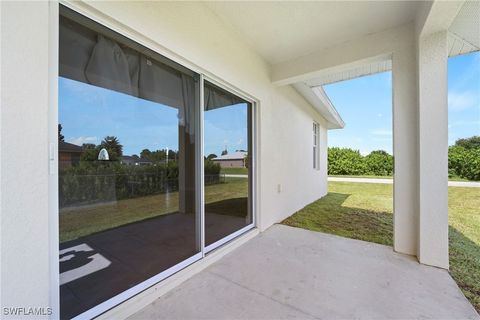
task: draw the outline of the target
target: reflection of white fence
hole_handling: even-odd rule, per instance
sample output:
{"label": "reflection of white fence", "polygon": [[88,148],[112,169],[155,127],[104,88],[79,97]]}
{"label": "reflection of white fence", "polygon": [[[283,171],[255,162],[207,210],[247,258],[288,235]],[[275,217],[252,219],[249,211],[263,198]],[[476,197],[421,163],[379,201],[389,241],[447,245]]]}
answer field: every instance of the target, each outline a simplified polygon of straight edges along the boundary
{"label": "reflection of white fence", "polygon": [[205,175],[204,177],[204,181],[205,185],[208,185],[220,183],[225,183],[225,174],[219,174],[217,175]]}

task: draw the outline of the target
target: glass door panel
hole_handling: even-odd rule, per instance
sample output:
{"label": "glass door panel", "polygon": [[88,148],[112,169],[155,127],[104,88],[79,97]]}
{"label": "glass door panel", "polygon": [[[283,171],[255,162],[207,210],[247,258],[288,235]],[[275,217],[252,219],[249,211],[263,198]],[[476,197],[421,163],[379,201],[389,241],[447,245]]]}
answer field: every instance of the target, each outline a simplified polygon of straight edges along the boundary
{"label": "glass door panel", "polygon": [[198,191],[195,182],[198,175],[194,165],[201,155],[195,144],[199,121],[199,76],[76,13],[62,7],[59,38],[60,49],[58,154],[59,160],[59,194],[60,282],[61,318],[70,318],[86,311],[199,253],[199,216],[195,209]]}
{"label": "glass door panel", "polygon": [[252,104],[205,80],[204,85],[204,137],[205,165],[205,188],[204,192],[205,198],[205,247],[216,243],[253,223],[251,205],[251,150]]}

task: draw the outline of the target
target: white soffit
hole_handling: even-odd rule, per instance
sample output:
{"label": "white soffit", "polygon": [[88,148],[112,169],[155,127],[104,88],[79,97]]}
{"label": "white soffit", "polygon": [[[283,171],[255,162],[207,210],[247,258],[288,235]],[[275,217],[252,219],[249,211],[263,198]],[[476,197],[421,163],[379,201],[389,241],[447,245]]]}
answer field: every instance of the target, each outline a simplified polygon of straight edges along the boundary
{"label": "white soffit", "polygon": [[329,73],[315,78],[310,80],[306,81],[306,84],[311,87],[316,87],[338,82],[375,74],[392,70],[392,61],[389,59],[382,61],[378,61],[359,66],[349,69],[336,72]]}
{"label": "white soffit", "polygon": [[480,50],[480,1],[466,1],[455,18],[450,27],[448,36],[449,54],[450,57]]}
{"label": "white soffit", "polygon": [[302,82],[293,84],[293,87],[315,108],[322,116],[327,122],[327,129],[339,129],[344,128],[345,124],[343,120],[337,111],[324,91],[322,87],[313,88]]}

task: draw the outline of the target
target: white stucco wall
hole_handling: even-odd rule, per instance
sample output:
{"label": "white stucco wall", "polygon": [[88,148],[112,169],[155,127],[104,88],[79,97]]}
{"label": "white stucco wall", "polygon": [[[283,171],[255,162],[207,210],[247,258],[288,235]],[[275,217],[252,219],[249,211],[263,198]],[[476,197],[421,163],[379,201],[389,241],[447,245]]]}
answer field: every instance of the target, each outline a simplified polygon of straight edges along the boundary
{"label": "white stucco wall", "polygon": [[[0,191],[2,200],[1,205],[1,299],[1,307],[50,307],[50,270],[51,258],[49,246],[51,230],[49,224],[49,179],[48,162],[49,72],[49,5],[45,2],[24,3],[8,2],[1,2],[1,175]],[[8,318],[2,309],[2,318]]]}
{"label": "white stucco wall", "polygon": [[[127,26],[126,34],[156,48],[160,48],[163,54],[188,66],[225,81],[259,100],[258,138],[258,201],[259,227],[263,230],[327,193],[326,151],[327,135],[323,118],[291,87],[275,87],[271,84],[269,66],[242,40],[201,3],[140,2],[93,2],[88,5],[79,4],[80,8],[87,8],[111,27],[119,25]],[[56,54],[49,51],[49,41],[56,41],[55,37],[49,37],[49,23],[59,20],[48,8],[56,5],[45,3],[1,2],[2,75],[1,118],[1,253],[2,263],[1,278],[2,306],[50,306],[56,299],[57,288],[51,288],[50,283],[58,267],[54,251],[57,229],[49,214],[55,213],[56,195],[49,194],[49,187],[55,189],[56,175],[49,175],[49,139],[56,140],[56,122],[51,120],[56,91],[48,86],[50,76],[57,71],[48,62]],[[314,170],[312,163],[312,123],[315,119],[320,124],[321,150],[320,170]]]}

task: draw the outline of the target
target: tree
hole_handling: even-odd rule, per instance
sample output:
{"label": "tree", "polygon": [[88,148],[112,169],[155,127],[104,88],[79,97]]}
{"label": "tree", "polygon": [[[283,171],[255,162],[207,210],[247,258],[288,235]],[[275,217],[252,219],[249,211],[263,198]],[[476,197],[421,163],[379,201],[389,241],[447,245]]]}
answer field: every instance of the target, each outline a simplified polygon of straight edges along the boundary
{"label": "tree", "polygon": [[149,159],[150,160],[149,158],[152,152],[148,149],[143,149],[140,154],[140,157],[145,159]]}
{"label": "tree", "polygon": [[389,176],[393,174],[393,156],[389,154],[383,150],[377,150],[372,152],[364,158],[366,169],[365,173],[369,175]]}
{"label": "tree", "polygon": [[224,156],[222,155],[227,155],[228,154],[228,150],[225,148],[226,149],[222,151],[221,155]]}
{"label": "tree", "polygon": [[462,147],[468,150],[469,149],[479,149],[480,147],[480,136],[473,136],[469,138],[465,138],[456,140],[455,145],[456,146]]}
{"label": "tree", "polygon": [[217,156],[216,154],[209,154],[207,157],[208,160],[211,160],[218,157]]}
{"label": "tree", "polygon": [[102,149],[103,148],[104,148],[108,151],[110,160],[119,160],[119,159],[123,154],[123,147],[120,143],[117,137],[113,136],[106,136],[102,141],[100,145]]}
{"label": "tree", "polygon": [[86,149],[85,147],[80,157],[80,161],[85,162],[90,162],[97,161],[98,159],[98,155],[100,151],[100,146],[94,146],[92,149],[89,145]]}
{"label": "tree", "polygon": [[64,142],[64,135],[61,133],[62,129],[62,125],[60,124],[58,124],[58,141],[60,142]]}
{"label": "tree", "polygon": [[448,161],[449,177],[456,176],[476,181],[480,181],[480,148],[472,148],[468,149],[461,146],[454,145],[449,147],[448,156]]}
{"label": "tree", "polygon": [[[151,161],[152,162],[157,163],[161,163],[165,162],[167,155],[166,149],[162,149],[153,151],[151,151],[148,149],[143,149],[140,154],[140,157]],[[178,151],[170,150],[168,152],[168,159],[171,160],[177,160],[178,156]]]}

